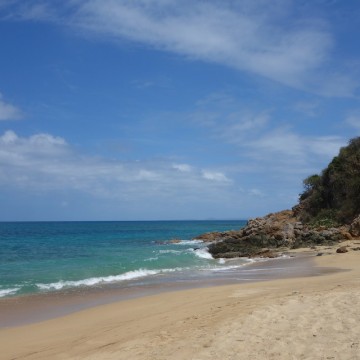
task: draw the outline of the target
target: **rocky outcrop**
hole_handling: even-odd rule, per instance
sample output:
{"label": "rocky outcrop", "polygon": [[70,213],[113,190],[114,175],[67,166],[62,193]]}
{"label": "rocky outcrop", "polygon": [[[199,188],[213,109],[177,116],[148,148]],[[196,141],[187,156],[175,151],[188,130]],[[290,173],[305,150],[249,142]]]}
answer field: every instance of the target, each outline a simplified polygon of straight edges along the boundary
{"label": "rocky outcrop", "polygon": [[210,242],[209,248],[209,252],[216,258],[251,257],[274,257],[276,252],[294,248],[305,247],[316,245],[330,245],[346,239],[350,236],[346,228],[327,228],[323,227],[315,228],[311,228],[299,221],[293,210],[287,210],[276,213],[272,213],[264,217],[249,220],[247,224],[244,228],[234,231],[209,233],[201,235],[195,238]]}
{"label": "rocky outcrop", "polygon": [[360,215],[353,220],[350,226],[350,227],[349,231],[351,235],[355,237],[359,237],[360,235]]}

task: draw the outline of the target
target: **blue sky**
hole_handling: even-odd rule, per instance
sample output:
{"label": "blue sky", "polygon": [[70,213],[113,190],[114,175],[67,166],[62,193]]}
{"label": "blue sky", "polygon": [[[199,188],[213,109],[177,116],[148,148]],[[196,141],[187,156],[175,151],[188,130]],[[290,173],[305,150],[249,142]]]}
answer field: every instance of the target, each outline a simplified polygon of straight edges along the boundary
{"label": "blue sky", "polygon": [[302,180],[311,174],[320,172],[344,144],[360,132],[360,42],[358,36],[360,9],[359,1],[311,0],[238,0],[189,1],[159,0],[98,0],[28,1],[0,0],[0,220],[74,220],[245,219],[292,207],[302,189]]}

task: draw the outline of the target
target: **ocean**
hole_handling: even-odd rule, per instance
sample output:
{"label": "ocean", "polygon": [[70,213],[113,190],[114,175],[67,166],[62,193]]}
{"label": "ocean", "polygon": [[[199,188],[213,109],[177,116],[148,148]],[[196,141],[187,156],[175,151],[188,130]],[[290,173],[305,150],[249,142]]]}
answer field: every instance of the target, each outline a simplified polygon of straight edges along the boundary
{"label": "ocean", "polygon": [[[131,221],[97,222],[0,222],[0,297],[13,297],[34,294],[109,286],[118,288],[154,284],[158,285],[165,282],[181,282],[219,276],[242,267],[251,260],[239,259],[226,261],[222,259],[214,260],[207,251],[206,244],[192,238],[205,232],[230,230],[242,228],[246,223],[243,219],[235,221]],[[181,240],[174,244],[173,239]]]}

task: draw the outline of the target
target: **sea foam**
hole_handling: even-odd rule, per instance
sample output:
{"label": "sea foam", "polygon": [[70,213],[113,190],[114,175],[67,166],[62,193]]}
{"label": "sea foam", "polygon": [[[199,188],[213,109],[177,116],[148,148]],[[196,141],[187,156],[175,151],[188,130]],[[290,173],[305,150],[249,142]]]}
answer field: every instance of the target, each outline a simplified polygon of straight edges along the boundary
{"label": "sea foam", "polygon": [[203,243],[203,241],[201,240],[182,240],[177,243],[174,243],[174,245],[193,245]]}
{"label": "sea foam", "polygon": [[1,289],[0,292],[0,297],[4,297],[6,296],[13,295],[19,290],[21,289],[19,288],[11,288],[7,289]]}
{"label": "sea foam", "polygon": [[203,259],[207,259],[212,260],[213,258],[211,254],[209,253],[207,248],[204,248],[200,249],[194,250],[194,254],[198,257]]}
{"label": "sea foam", "polygon": [[35,285],[41,290],[60,290],[64,288],[78,287],[85,286],[93,286],[102,284],[118,282],[132,280],[162,273],[167,273],[182,270],[181,268],[174,268],[172,269],[165,269],[153,270],[141,269],[127,272],[122,274],[103,277],[95,277],[82,280],[72,281],[60,281],[52,283],[47,284],[39,283]]}
{"label": "sea foam", "polygon": [[203,270],[209,271],[213,271],[217,272],[221,271],[225,271],[237,269],[242,267],[244,265],[229,265],[231,266],[217,267],[206,269]]}

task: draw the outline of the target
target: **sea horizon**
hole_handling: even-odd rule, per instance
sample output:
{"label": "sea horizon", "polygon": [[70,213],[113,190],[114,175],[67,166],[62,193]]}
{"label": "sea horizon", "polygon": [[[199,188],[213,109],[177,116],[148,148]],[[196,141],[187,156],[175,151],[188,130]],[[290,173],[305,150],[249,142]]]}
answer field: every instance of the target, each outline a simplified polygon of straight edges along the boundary
{"label": "sea horizon", "polygon": [[40,222],[38,223],[47,222],[171,222],[194,221],[204,222],[211,221],[247,221],[253,217],[248,218],[219,218],[197,219],[190,219],[192,218],[186,219],[142,219],[138,220],[134,219],[126,220],[0,220],[0,223],[17,223]]}

